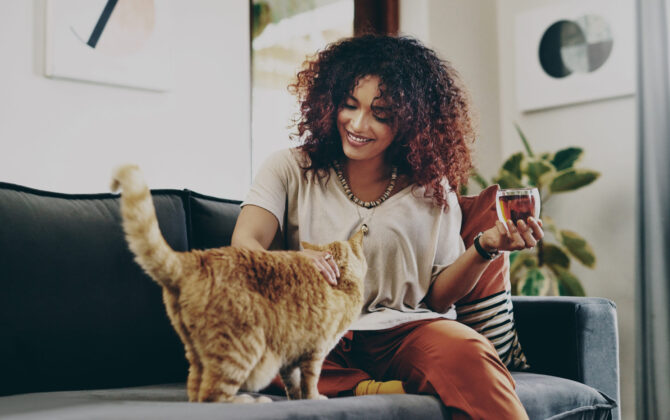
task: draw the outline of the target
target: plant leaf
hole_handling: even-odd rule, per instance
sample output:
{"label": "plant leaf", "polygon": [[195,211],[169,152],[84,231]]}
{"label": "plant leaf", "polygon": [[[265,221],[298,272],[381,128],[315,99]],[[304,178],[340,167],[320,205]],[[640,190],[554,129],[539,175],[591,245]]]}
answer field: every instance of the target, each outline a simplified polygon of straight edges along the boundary
{"label": "plant leaf", "polygon": [[560,266],[549,266],[556,274],[557,280],[562,287],[560,288],[562,293],[564,292],[568,295],[573,296],[586,296],[585,291],[579,279],[572,273],[568,270]]}
{"label": "plant leaf", "polygon": [[509,253],[509,258],[510,268],[514,263],[514,262],[519,254],[520,254],[520,251],[513,251]]}
{"label": "plant leaf", "polygon": [[535,253],[520,251],[515,251],[510,254],[510,276],[513,280],[519,272],[524,268],[537,268],[537,262]]}
{"label": "plant leaf", "polygon": [[524,158],[523,152],[518,152],[509,157],[502,165],[502,169],[506,170],[515,176],[516,178],[521,179],[522,173],[521,164]]}
{"label": "plant leaf", "polygon": [[501,170],[501,172],[498,178],[494,179],[494,183],[499,184],[501,189],[512,188],[523,188],[524,186],[520,179],[511,173],[505,170]]}
{"label": "plant leaf", "polygon": [[477,171],[473,170],[470,176],[479,186],[483,189],[487,188],[489,185],[485,178]]}
{"label": "plant leaf", "polygon": [[570,267],[570,259],[568,255],[559,247],[555,245],[551,244],[543,243],[543,262],[551,266],[558,266],[562,267],[566,269]]}
{"label": "plant leaf", "polygon": [[584,239],[574,232],[566,230],[561,230],[560,233],[562,243],[567,249],[571,255],[572,255],[583,264],[592,269],[595,265],[596,260],[595,255],[591,247]]}
{"label": "plant leaf", "polygon": [[534,154],[531,149],[529,143],[526,138],[526,137],[520,128],[518,124],[514,123],[515,127],[523,143],[526,150],[528,156],[530,157],[534,157]]}
{"label": "plant leaf", "polygon": [[565,169],[571,168],[578,159],[579,159],[583,152],[583,149],[574,147],[568,147],[570,148],[563,149],[557,152],[551,162],[553,164],[557,171],[561,171]]}
{"label": "plant leaf", "polygon": [[556,238],[559,238],[559,232],[555,222],[550,216],[542,216],[543,228],[544,232],[545,231],[551,232]]}
{"label": "plant leaf", "polygon": [[595,171],[583,169],[576,169],[572,168],[558,173],[556,177],[554,177],[550,185],[550,192],[555,193],[575,190],[585,186],[595,181],[600,175],[600,173]]}
{"label": "plant leaf", "polygon": [[528,271],[525,279],[521,287],[521,294],[528,296],[538,296],[543,287],[545,280],[544,273],[539,269],[535,268]]}
{"label": "plant leaf", "polygon": [[540,177],[545,174],[552,171],[553,166],[547,162],[540,160],[535,160],[528,163],[525,169],[526,174],[527,174],[529,179],[529,183],[534,186],[539,186],[540,182]]}

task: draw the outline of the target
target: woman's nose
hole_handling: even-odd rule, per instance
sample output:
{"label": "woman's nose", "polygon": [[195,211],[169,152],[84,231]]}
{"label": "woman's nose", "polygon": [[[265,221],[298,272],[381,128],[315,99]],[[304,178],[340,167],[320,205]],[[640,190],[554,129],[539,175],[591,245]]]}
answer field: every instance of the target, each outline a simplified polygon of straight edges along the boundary
{"label": "woman's nose", "polygon": [[361,130],[365,128],[365,117],[363,112],[359,111],[352,116],[351,124],[353,129],[360,133]]}

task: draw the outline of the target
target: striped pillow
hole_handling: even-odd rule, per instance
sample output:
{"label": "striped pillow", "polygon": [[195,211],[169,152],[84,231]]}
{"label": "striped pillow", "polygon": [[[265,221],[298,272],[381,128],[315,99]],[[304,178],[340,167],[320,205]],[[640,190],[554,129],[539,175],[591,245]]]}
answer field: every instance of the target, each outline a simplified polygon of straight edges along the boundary
{"label": "striped pillow", "polygon": [[[508,368],[518,370],[524,370],[529,368],[518,338],[514,322],[509,275],[509,256],[507,252],[491,262],[471,292],[456,303],[457,320],[469,326],[489,339],[495,347],[499,356]],[[476,196],[465,196],[459,197],[459,203],[463,214],[461,232],[466,247],[471,246],[475,237],[478,233],[493,227],[497,218],[495,206],[495,197],[499,186],[495,185],[488,188]]]}
{"label": "striped pillow", "polygon": [[457,306],[458,320],[474,329],[491,341],[504,364],[511,369],[524,370],[529,368],[526,358],[521,348],[515,328],[510,290],[504,290],[489,296]]}

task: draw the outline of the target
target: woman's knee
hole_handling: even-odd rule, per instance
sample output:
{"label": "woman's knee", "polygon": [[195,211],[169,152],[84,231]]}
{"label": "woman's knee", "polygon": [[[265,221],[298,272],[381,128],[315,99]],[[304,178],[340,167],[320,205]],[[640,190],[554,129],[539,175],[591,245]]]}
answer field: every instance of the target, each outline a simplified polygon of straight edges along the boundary
{"label": "woman's knee", "polygon": [[430,323],[419,329],[424,331],[416,331],[417,337],[407,337],[410,341],[406,354],[415,359],[425,359],[421,364],[438,370],[451,372],[466,371],[473,375],[483,369],[489,369],[492,362],[496,364],[501,364],[494,347],[486,338],[472,329],[455,321],[443,320]]}

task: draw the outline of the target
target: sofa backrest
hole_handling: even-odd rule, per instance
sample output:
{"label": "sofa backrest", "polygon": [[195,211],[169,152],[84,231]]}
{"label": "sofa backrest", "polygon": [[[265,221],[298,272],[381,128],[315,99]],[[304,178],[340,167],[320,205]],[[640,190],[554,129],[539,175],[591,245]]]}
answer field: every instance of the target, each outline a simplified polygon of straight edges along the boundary
{"label": "sofa backrest", "polygon": [[[98,388],[185,381],[187,369],[183,348],[166,315],[159,286],[149,279],[134,261],[124,239],[120,221],[118,196],[110,194],[72,195],[45,192],[0,182],[0,395],[39,391]],[[188,250],[186,214],[183,204],[184,191],[153,191],[160,227],[168,243],[176,250]]]}
{"label": "sofa backrest", "polygon": [[184,204],[186,211],[188,226],[188,240],[190,249],[204,249],[213,248],[230,245],[232,234],[236,221],[241,209],[239,201],[223,199],[209,196],[186,190],[184,196]]}

